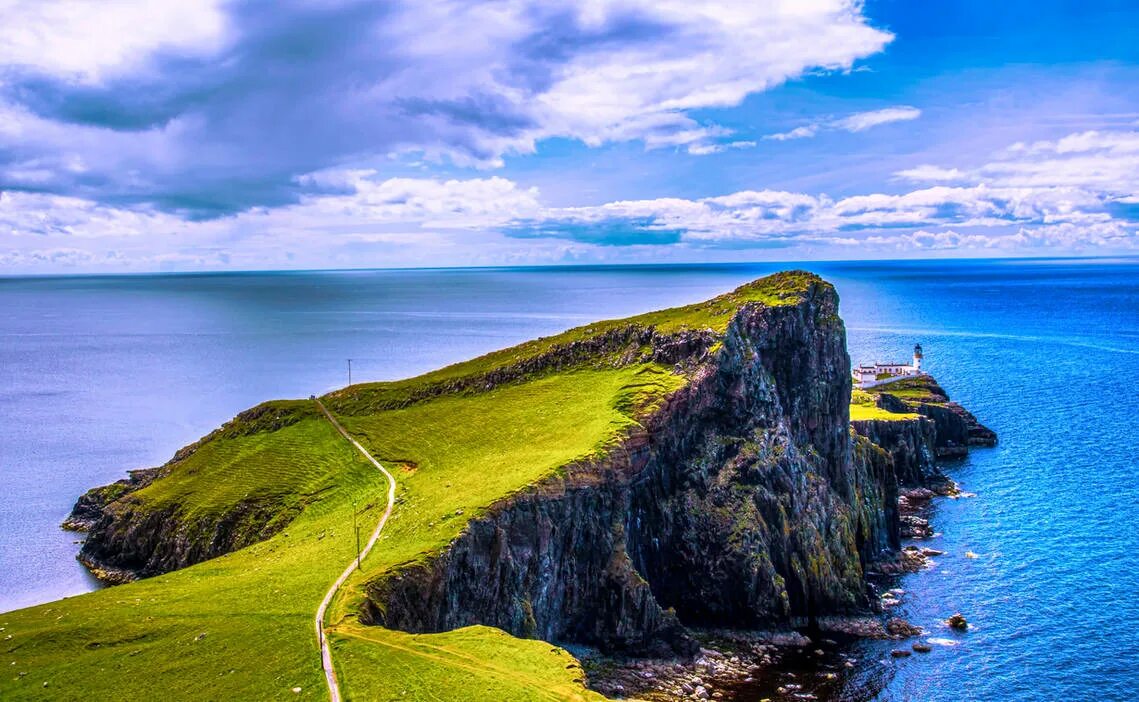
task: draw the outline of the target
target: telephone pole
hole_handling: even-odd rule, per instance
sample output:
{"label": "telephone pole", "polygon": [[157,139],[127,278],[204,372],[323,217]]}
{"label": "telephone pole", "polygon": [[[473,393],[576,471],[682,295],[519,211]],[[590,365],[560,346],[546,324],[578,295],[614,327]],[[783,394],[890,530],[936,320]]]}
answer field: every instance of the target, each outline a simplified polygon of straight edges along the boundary
{"label": "telephone pole", "polygon": [[352,369],[351,365],[352,363],[352,359],[347,359],[348,375],[348,385],[351,386],[352,382]]}

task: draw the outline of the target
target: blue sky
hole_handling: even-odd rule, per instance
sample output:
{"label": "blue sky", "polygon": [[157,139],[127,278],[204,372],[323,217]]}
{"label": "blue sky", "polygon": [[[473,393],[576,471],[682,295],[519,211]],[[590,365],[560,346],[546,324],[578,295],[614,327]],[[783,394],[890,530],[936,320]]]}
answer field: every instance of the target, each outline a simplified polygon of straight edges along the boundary
{"label": "blue sky", "polygon": [[742,3],[735,0],[394,0],[387,2],[174,2],[16,0],[0,7],[0,273],[887,258],[1103,255],[1134,254],[1139,234],[1139,5],[1126,2],[946,2],[811,0]]}

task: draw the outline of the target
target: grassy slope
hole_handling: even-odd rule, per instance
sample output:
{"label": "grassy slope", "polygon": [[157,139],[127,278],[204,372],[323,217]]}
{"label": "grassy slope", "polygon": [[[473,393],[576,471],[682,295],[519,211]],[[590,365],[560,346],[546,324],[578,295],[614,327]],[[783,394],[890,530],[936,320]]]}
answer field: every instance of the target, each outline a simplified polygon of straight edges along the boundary
{"label": "grassy slope", "polygon": [[[5,628],[0,693],[1,699],[111,699],[131,696],[140,699],[265,699],[301,685],[303,698],[322,699],[324,690],[310,620],[323,592],[354,553],[350,498],[360,494],[379,499],[384,489],[383,479],[324,421],[313,418],[273,433],[230,439],[233,457],[257,454],[260,475],[268,479],[279,471],[308,470],[324,474],[330,487],[281,534],[247,549],[170,574],[2,615],[0,625]],[[243,467],[239,464],[213,463],[211,479]],[[375,522],[375,511],[363,518]]]}
{"label": "grassy slope", "polygon": [[[324,697],[311,618],[325,589],[354,552],[351,500],[362,504],[361,525],[374,525],[382,505],[384,483],[322,419],[308,418],[278,431],[210,441],[186,462],[200,478],[204,506],[212,509],[226,500],[263,487],[278,476],[319,496],[282,534],[239,552],[156,578],[1,616],[7,669],[0,673],[0,698],[84,699],[127,690],[142,698],[160,695],[168,699],[265,699],[302,687],[301,697]],[[649,404],[683,381],[661,369],[642,366],[564,374],[468,397],[447,397],[370,417],[350,418],[350,430],[360,431],[382,459],[414,463],[414,471],[397,470],[400,505],[360,578],[442,547],[459,532],[467,516],[578,458],[597,452],[634,422],[617,408]],[[444,683],[433,695],[439,699],[532,699],[537,689],[561,689],[560,698],[589,697],[569,656],[543,643],[520,641],[485,628],[417,638],[396,632],[348,627],[335,639],[345,692],[370,700]],[[163,500],[182,494],[189,478],[184,475],[150,496]],[[351,598],[338,604],[334,618],[351,614]],[[295,475],[323,475],[324,490],[320,480],[294,480]],[[508,659],[511,676],[495,671]]]}
{"label": "grassy slope", "polygon": [[[323,422],[312,401],[275,401],[258,406],[298,421],[274,432],[265,430],[257,420],[246,422],[235,420],[227,424],[216,440],[205,441],[189,456],[176,464],[167,476],[134,493],[131,500],[155,509],[176,506],[183,519],[194,520],[222,516],[246,501],[271,505],[283,520],[293,517],[320,493],[335,486],[328,464],[321,455],[330,441],[315,439],[309,428]],[[292,455],[303,455],[311,450],[314,454],[313,460],[293,460]],[[306,431],[298,431],[297,426],[304,426]]]}
{"label": "grassy slope", "polygon": [[930,386],[934,382],[927,376],[921,376],[910,378],[904,378],[894,382],[870,388],[866,391],[872,395],[889,394],[908,402],[922,402],[932,404],[944,404],[944,398],[933,393]]}
{"label": "grassy slope", "polygon": [[324,398],[328,406],[336,413],[361,414],[399,405],[422,388],[480,375],[496,369],[511,366],[539,356],[556,347],[600,336],[606,332],[634,325],[646,328],[653,326],[661,335],[694,329],[710,329],[716,332],[724,332],[735,310],[747,303],[761,303],[770,307],[796,303],[810,284],[821,281],[816,275],[797,271],[791,271],[768,276],[707,301],[648,313],[628,318],[600,321],[574,328],[553,336],[540,338],[452,365],[409,379],[391,382],[362,383],[331,393]]}
{"label": "grassy slope", "polygon": [[[455,538],[470,518],[497,500],[551,474],[573,460],[599,453],[634,424],[631,417],[615,408],[632,406],[644,411],[681,384],[682,378],[655,366],[635,366],[617,370],[580,372],[549,377],[471,397],[448,398],[363,418],[345,418],[345,425],[376,457],[411,468],[397,471],[400,503],[360,577],[350,583],[329,621],[338,623],[331,638],[345,694],[358,699],[377,699],[386,684],[374,677],[379,643],[402,660],[409,678],[402,683],[412,699],[540,699],[538,689],[560,689],[554,700],[587,694],[573,679],[582,677],[575,661],[540,642],[524,643],[487,628],[420,637],[355,624],[352,615],[361,599],[361,584],[397,565],[439,550]],[[505,668],[520,674],[529,669],[524,655],[556,655],[554,668],[543,666],[532,669],[543,674],[539,685],[510,691],[513,678],[498,669]],[[419,648],[443,646],[448,655],[431,657],[436,665],[418,668],[407,664],[409,639]],[[483,662],[478,674],[466,670],[477,661]]]}
{"label": "grassy slope", "polygon": [[[324,591],[354,553],[351,505],[358,502],[363,533],[378,520],[386,487],[381,477],[304,402],[287,402],[246,424],[230,424],[133,499],[147,504],[184,504],[184,516],[213,516],[248,498],[277,503],[283,512],[301,511],[282,533],[241,551],[162,576],[0,616],[0,699],[252,699],[325,697],[311,618]],[[397,507],[381,541],[329,614],[343,688],[348,695],[367,699],[596,699],[580,684],[581,670],[569,654],[541,642],[519,640],[484,626],[420,637],[354,623],[361,583],[398,564],[437,551],[457,535],[470,516],[574,460],[603,452],[647,410],[684,381],[663,368],[641,365],[564,371],[486,392],[441,397],[396,410],[362,413],[359,405],[343,420],[382,460],[401,464]],[[663,333],[686,328],[724,329],[733,310],[743,303],[791,304],[814,278],[797,273],[774,276],[705,303],[582,327],[397,383],[371,384],[351,388],[398,399],[426,385],[477,374],[543,353],[552,347],[629,324],[654,325]]]}
{"label": "grassy slope", "polygon": [[915,419],[921,416],[915,413],[896,413],[881,408],[875,405],[878,394],[856,389],[852,391],[850,410],[850,421],[873,420],[898,421]]}

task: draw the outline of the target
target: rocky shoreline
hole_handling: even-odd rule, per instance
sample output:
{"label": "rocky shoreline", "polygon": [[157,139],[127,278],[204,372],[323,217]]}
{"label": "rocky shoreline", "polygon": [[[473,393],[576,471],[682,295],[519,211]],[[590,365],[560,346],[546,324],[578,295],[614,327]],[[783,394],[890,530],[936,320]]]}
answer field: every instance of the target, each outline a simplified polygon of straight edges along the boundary
{"label": "rocky shoreline", "polygon": [[[691,658],[636,659],[607,656],[595,651],[581,651],[592,688],[614,699],[632,698],[658,701],[682,699],[703,700],[825,700],[840,697],[846,676],[859,665],[859,657],[851,652],[859,639],[887,640],[899,642],[889,653],[893,659],[931,653],[939,639],[891,613],[906,593],[897,586],[901,576],[929,568],[944,551],[911,543],[899,549],[894,557],[880,560],[867,572],[869,592],[874,596],[872,611],[865,615],[819,617],[806,628],[748,632],[715,630],[699,632],[701,647]],[[928,518],[936,497],[955,499],[971,497],[941,470],[938,461],[963,458],[972,447],[996,445],[997,436],[965,409],[953,402],[930,375],[905,382],[908,402],[889,393],[889,385],[878,388],[878,405],[896,413],[919,413],[918,419],[852,421],[852,429],[859,435],[874,438],[875,445],[887,452],[898,480],[897,512],[900,538],[918,541],[936,536]],[[969,626],[961,613],[953,613],[943,622],[947,628],[963,631]],[[928,394],[914,400],[913,388],[928,389]]]}

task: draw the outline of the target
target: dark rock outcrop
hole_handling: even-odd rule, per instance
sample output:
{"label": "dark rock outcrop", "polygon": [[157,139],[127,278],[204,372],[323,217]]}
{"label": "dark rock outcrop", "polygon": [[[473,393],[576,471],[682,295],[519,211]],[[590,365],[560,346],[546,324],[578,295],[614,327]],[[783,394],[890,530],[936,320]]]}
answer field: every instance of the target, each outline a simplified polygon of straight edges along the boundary
{"label": "dark rock outcrop", "polygon": [[63,522],[62,527],[69,530],[83,532],[91,530],[104,516],[108,505],[150,484],[156,476],[159,469],[152,468],[129,471],[129,477],[104,486],[93,488],[82,495],[77,501],[67,519]]}
{"label": "dark rock outcrop", "polygon": [[879,406],[894,412],[915,412],[929,418],[935,425],[935,452],[938,458],[954,458],[963,457],[971,446],[994,446],[997,442],[997,434],[980,423],[973,414],[949,398],[948,394],[930,375],[923,375],[903,382],[911,391],[915,389],[922,391],[918,396],[898,397],[890,394],[890,386],[880,386]]}
{"label": "dark rock outcrop", "polygon": [[850,375],[845,336],[832,287],[816,281],[800,304],[772,307],[745,305],[734,317],[716,352],[690,371],[692,379],[601,464],[574,467],[566,474],[500,504],[476,521],[438,557],[405,565],[369,584],[368,622],[415,632],[439,631],[474,623],[496,625],[514,634],[642,652],[685,651],[692,647],[682,625],[749,627],[804,624],[823,614],[863,611],[869,606],[863,568],[898,547],[896,484],[888,454],[849,434]]}
{"label": "dark rock outcrop", "polygon": [[[953,484],[937,466],[937,460],[964,457],[971,447],[996,445],[996,433],[980,424],[972,413],[950,400],[944,389],[928,374],[871,389],[876,396],[875,404],[888,412],[921,416],[910,418],[858,420],[851,423],[853,429],[890,453],[898,483],[903,488],[929,488],[940,494],[954,492]],[[905,391],[905,395],[890,394],[893,387]]]}
{"label": "dark rock outcrop", "polygon": [[851,421],[851,425],[854,431],[889,453],[897,481],[902,486],[927,486],[930,482],[942,482],[946,477],[937,469],[935,452],[937,443],[937,430],[934,422],[923,417],[914,419],[885,420],[877,419]]}
{"label": "dark rock outcrop", "polygon": [[130,471],[128,478],[108,485],[91,489],[78,499],[62,527],[89,533],[77,557],[98,579],[110,584],[117,584],[182,568],[231,552],[270,537],[285,527],[301,511],[302,504],[285,506],[248,499],[218,513],[188,516],[179,504],[172,502],[155,505],[134,494],[174,471],[208,442],[223,438],[232,438],[273,431],[292,425],[314,411],[311,407],[293,402],[266,402],[243,412],[201,439],[178,450],[168,462],[158,467]]}
{"label": "dark rock outcrop", "polygon": [[252,501],[241,503],[219,515],[185,518],[178,504],[169,504],[159,508],[136,502],[129,495],[116,500],[102,509],[77,557],[97,577],[111,585],[180,569],[245,547],[270,537],[285,527],[300,511],[300,506],[285,509]]}

